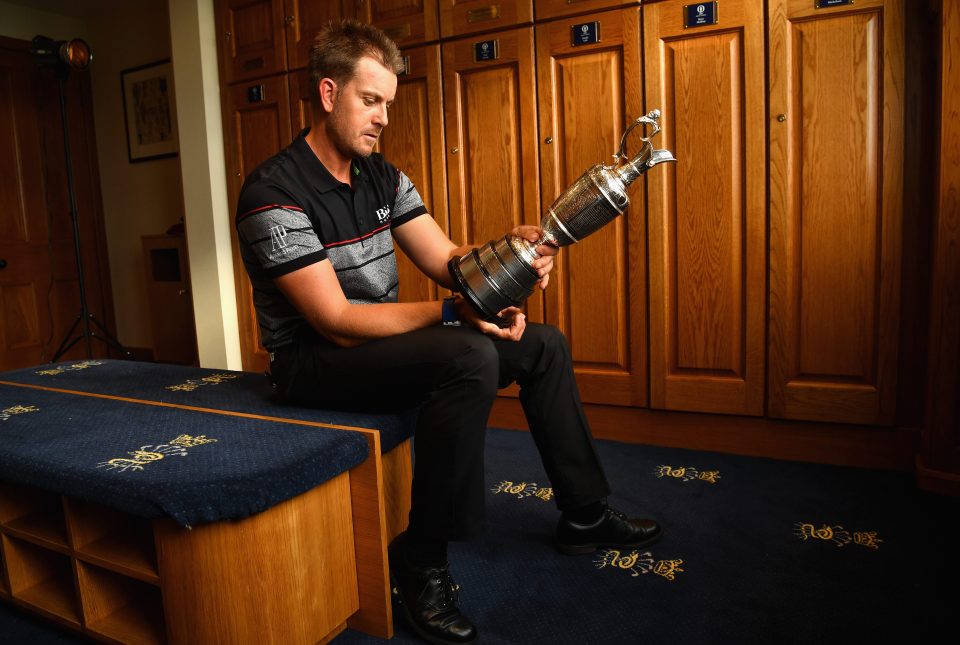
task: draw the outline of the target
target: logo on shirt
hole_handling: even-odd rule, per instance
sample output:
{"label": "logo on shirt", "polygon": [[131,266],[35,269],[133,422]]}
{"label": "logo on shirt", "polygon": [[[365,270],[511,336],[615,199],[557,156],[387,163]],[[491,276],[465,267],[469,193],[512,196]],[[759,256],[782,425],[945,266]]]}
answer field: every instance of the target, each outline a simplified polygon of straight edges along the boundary
{"label": "logo on shirt", "polygon": [[285,237],[287,236],[287,232],[281,223],[269,228],[272,242],[272,251],[279,251],[284,252],[286,247]]}
{"label": "logo on shirt", "polygon": [[389,206],[385,206],[376,210],[376,213],[378,218],[378,222],[382,223],[387,220],[390,214],[390,210]]}

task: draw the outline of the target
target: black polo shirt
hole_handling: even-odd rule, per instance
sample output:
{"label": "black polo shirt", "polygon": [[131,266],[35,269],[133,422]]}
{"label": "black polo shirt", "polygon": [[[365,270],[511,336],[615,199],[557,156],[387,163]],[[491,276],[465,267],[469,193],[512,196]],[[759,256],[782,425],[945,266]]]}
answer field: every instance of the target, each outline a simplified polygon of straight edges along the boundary
{"label": "black polo shirt", "polygon": [[318,159],[305,140],[305,129],[291,145],[256,168],[247,178],[241,190],[236,219],[241,255],[253,287],[253,297],[263,344],[269,351],[293,342],[298,328],[307,323],[273,283],[273,279],[327,258],[331,261],[345,296],[351,303],[397,302],[398,282],[391,228],[427,212],[416,189],[407,177],[378,154],[356,159],[351,163],[352,187],[334,178]]}

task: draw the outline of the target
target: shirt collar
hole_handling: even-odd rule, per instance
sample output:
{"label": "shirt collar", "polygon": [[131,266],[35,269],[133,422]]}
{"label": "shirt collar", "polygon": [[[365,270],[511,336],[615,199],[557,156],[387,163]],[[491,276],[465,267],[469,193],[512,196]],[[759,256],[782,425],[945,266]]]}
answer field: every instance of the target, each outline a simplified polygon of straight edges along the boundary
{"label": "shirt collar", "polygon": [[[327,192],[342,186],[351,187],[341,182],[332,175],[317,157],[305,139],[310,128],[305,128],[294,141],[293,148],[298,164],[309,170],[311,175],[314,179],[314,185],[319,192]],[[361,159],[352,159],[351,164],[351,173],[354,181],[359,180],[367,181],[367,174],[364,169]]]}

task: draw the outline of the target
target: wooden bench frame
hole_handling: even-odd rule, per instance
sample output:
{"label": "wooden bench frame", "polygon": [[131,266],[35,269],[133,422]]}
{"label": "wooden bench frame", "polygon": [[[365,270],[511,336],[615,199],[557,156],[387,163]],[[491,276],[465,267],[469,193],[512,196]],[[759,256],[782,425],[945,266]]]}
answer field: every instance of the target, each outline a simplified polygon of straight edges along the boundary
{"label": "wooden bench frame", "polygon": [[[84,515],[120,514],[65,498],[59,501],[65,521],[65,537],[56,539],[30,523],[30,509],[0,497],[0,597],[107,642],[161,642],[164,636],[172,643],[219,642],[325,643],[348,627],[388,640],[394,634],[386,546],[406,527],[412,478],[411,440],[406,440],[385,455],[381,452],[380,433],[376,430],[135,399],[2,381],[4,385],[284,423],[362,432],[369,446],[369,457],[355,467],[301,495],[243,520],[218,522],[187,529],[167,519],[147,522],[155,553],[155,566],[130,564],[108,550],[116,538],[103,528],[118,524],[117,519],[88,522]],[[44,579],[68,561],[79,606],[71,610],[61,586],[45,596]],[[157,622],[157,609],[121,608],[131,589],[156,597],[150,586],[158,586],[162,608],[159,627],[143,623]],[[38,497],[49,509],[51,496],[40,493]]]}

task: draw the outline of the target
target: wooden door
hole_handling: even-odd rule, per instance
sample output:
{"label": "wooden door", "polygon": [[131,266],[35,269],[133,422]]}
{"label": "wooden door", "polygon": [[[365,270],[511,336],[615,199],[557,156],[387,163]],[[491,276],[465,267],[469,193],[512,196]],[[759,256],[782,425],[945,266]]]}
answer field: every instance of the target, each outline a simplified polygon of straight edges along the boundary
{"label": "wooden door", "polygon": [[230,83],[281,72],[286,69],[287,61],[284,34],[286,22],[284,13],[283,0],[216,0],[215,10],[221,63],[221,71],[225,82]]}
{"label": "wooden door", "polygon": [[153,357],[156,362],[197,365],[196,331],[186,244],[186,238],[181,235],[141,235],[152,331]]}
{"label": "wooden door", "polygon": [[679,162],[648,172],[650,280],[650,406],[658,409],[763,415],[766,269],[766,180],[763,0],[724,2],[716,25],[684,28],[684,0],[675,0],[644,6],[646,96],[648,108],[661,108],[663,129],[654,144],[672,150]]}
{"label": "wooden door", "polygon": [[436,41],[439,37],[438,0],[357,0],[359,7],[359,18],[380,28],[400,47],[432,41]]}
{"label": "wooden door", "polygon": [[770,214],[769,347],[768,414],[774,417],[891,425],[895,418],[898,343],[903,164],[904,28],[901,0],[859,0],[854,4],[816,10],[809,0],[770,0],[768,4],[769,46]]}
{"label": "wooden door", "polygon": [[[62,341],[78,338],[79,327],[67,336],[81,309],[73,230],[71,218],[58,81],[52,70],[38,68],[29,54],[29,42],[0,37],[0,370],[36,365],[51,359]],[[76,72],[70,75],[65,86],[81,251],[89,312],[111,332],[115,334],[99,188],[98,168],[93,131],[93,113],[89,74]],[[62,356],[62,360],[108,355],[99,330],[97,336],[91,343],[88,355],[84,338]]]}
{"label": "wooden door", "polygon": [[289,69],[307,68],[309,62],[309,50],[319,29],[330,21],[357,16],[356,6],[364,0],[282,0],[284,7],[283,21],[286,39],[286,51],[289,61]]}
{"label": "wooden door", "polygon": [[[442,45],[444,105],[450,211],[450,234],[454,242],[480,244],[502,237],[519,224],[538,224],[540,219],[533,39],[533,29],[528,27],[498,33],[494,35],[450,41]],[[542,321],[542,303],[538,293],[527,301],[529,319],[535,321]],[[490,46],[485,51],[496,51],[496,58],[475,61],[475,49],[485,43]]]}
{"label": "wooden door", "polygon": [[639,5],[641,0],[535,0],[535,16],[537,21],[549,20],[560,17],[575,15],[609,9],[624,5]]}
{"label": "wooden door", "polygon": [[441,36],[445,38],[483,32],[502,31],[507,28],[532,22],[533,18],[533,0],[440,0],[439,15]]}
{"label": "wooden door", "polygon": [[[230,213],[235,214],[239,192],[245,177],[262,162],[286,147],[292,141],[287,76],[278,76],[234,85],[226,92],[225,119],[225,134],[229,183]],[[231,236],[233,249],[242,363],[244,370],[262,372],[268,368],[269,358],[261,345],[259,329],[253,304],[251,285],[239,254],[235,228],[231,219]]]}
{"label": "wooden door", "polygon": [[[628,124],[643,113],[639,7],[625,10],[585,15],[540,25],[536,27],[539,94],[541,176],[544,210],[591,166],[609,163]],[[560,250],[546,295],[546,320],[560,328],[568,338],[582,399],[587,402],[632,405],[646,405],[646,271],[643,180],[631,184],[629,210],[588,238]],[[582,45],[572,39],[573,32],[580,33],[578,25],[597,23],[599,42]],[[628,150],[637,150],[640,142],[637,133],[629,141]]]}
{"label": "wooden door", "polygon": [[[440,46],[435,44],[402,51],[408,71],[398,76],[397,96],[389,114],[389,123],[381,135],[379,149],[387,160],[407,174],[418,190],[428,210],[440,227],[449,234],[446,177],[446,169],[443,162],[444,148],[440,64]],[[397,248],[397,260],[400,283],[399,300],[406,302],[438,299],[438,286],[428,278]]]}

